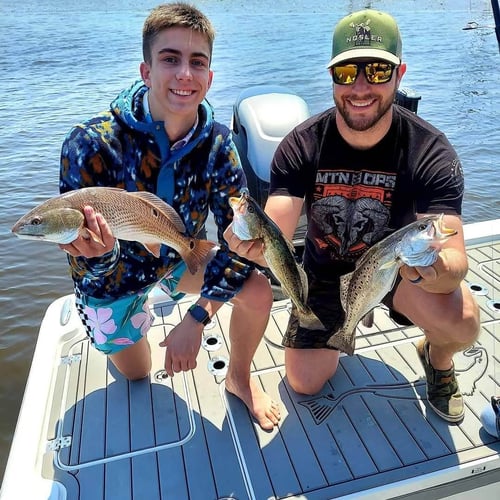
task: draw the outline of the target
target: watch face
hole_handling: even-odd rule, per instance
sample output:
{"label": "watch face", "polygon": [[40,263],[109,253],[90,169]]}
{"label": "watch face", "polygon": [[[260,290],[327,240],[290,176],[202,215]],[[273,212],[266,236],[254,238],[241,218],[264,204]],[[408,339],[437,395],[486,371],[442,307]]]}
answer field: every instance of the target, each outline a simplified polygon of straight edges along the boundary
{"label": "watch face", "polygon": [[189,307],[188,311],[192,315],[194,319],[205,326],[210,322],[210,318],[208,312],[202,307],[196,304],[194,304]]}

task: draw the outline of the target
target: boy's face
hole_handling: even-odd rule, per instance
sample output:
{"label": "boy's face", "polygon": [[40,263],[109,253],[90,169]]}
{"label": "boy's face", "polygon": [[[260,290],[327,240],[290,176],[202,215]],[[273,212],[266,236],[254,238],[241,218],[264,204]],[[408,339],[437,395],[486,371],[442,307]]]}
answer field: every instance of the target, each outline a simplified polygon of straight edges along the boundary
{"label": "boy's face", "polygon": [[167,121],[182,118],[191,123],[187,125],[192,125],[196,117],[198,106],[204,99],[212,81],[213,73],[210,69],[210,49],[208,41],[201,33],[182,27],[174,27],[163,31],[156,38],[151,48],[151,64],[143,62],[140,67],[142,79],[149,88],[149,101],[153,119]]}

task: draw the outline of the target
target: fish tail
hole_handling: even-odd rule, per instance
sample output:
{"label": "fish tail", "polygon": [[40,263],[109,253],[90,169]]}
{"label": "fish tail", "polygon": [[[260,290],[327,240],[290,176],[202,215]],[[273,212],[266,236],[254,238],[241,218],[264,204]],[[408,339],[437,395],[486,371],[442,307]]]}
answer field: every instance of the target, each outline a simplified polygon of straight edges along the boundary
{"label": "fish tail", "polygon": [[322,322],[310,308],[307,308],[303,310],[298,310],[299,320],[299,325],[310,330],[326,330],[326,329]]}
{"label": "fish tail", "polygon": [[191,274],[196,274],[202,264],[209,253],[216,245],[215,243],[207,240],[201,239],[192,238],[190,242],[190,248],[182,251],[180,254],[187,266]]}
{"label": "fish tail", "polygon": [[362,325],[365,327],[370,328],[373,326],[374,320],[374,313],[373,309],[367,313],[363,318],[362,321]]}
{"label": "fish tail", "polygon": [[327,344],[329,347],[337,349],[351,356],[354,354],[355,346],[355,330],[349,333],[343,328],[342,328],[336,332],[328,339]]}

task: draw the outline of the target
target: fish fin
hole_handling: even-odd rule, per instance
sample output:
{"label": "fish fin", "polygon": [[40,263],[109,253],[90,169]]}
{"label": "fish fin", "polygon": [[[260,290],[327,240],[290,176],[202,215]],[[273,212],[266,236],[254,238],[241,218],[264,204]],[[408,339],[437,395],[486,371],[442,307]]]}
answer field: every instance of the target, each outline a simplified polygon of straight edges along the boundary
{"label": "fish fin", "polygon": [[299,325],[310,330],[320,330],[325,331],[326,329],[321,321],[309,307],[304,310],[298,310],[299,321]]}
{"label": "fish fin", "polygon": [[[99,190],[104,189],[107,191],[126,192],[127,192],[125,189],[116,187],[106,186],[89,186],[85,188],[80,188],[80,191],[85,190],[90,190],[90,191],[94,190],[99,189]],[[63,195],[61,196],[63,196],[68,193],[68,192]]]}
{"label": "fish fin", "polygon": [[[306,273],[302,267],[296,263],[297,270],[300,280],[300,292],[298,295],[297,299],[300,300],[300,303],[305,305],[307,301],[308,295],[308,278]],[[293,299],[294,294],[290,291],[285,288],[284,283],[281,283],[281,290],[284,296]],[[273,277],[279,282],[279,280],[271,269],[271,273],[273,273]],[[305,306],[299,306],[303,308]]]}
{"label": "fish fin", "polygon": [[340,276],[340,299],[342,307],[345,312],[347,312],[347,299],[349,287],[349,284],[353,275],[353,271],[344,275]]}
{"label": "fish fin", "polygon": [[301,282],[302,290],[302,299],[303,303],[306,303],[308,298],[308,289],[309,291],[308,282],[308,278],[306,273],[302,267],[298,265],[297,266]]}
{"label": "fish fin", "polygon": [[362,325],[366,327],[366,328],[370,328],[373,326],[374,320],[374,312],[375,311],[371,310],[363,317],[362,321]]}
{"label": "fish fin", "polygon": [[385,263],[386,264],[381,265],[379,269],[387,269],[397,264],[397,262],[396,260],[392,260]]}
{"label": "fish fin", "polygon": [[90,239],[104,247],[105,247],[105,244],[101,238],[96,234],[92,231],[86,227],[82,227],[80,231],[80,235],[85,239]]}
{"label": "fish fin", "polygon": [[399,269],[398,272],[394,274],[394,276],[392,280],[391,287],[390,285],[389,291],[391,291],[394,287],[395,283],[396,283],[399,272]]}
{"label": "fish fin", "polygon": [[161,257],[160,256],[160,249],[161,245],[160,244],[152,243],[142,243],[145,248],[152,254],[157,258]]}
{"label": "fish fin", "polygon": [[139,191],[135,192],[128,192],[129,195],[139,198],[164,214],[174,225],[179,232],[185,233],[186,229],[184,223],[179,215],[175,210],[175,209],[161,199],[153,193],[146,191]]}
{"label": "fish fin", "polygon": [[[290,241],[282,232],[281,235],[292,255],[295,255],[295,248],[292,241]],[[277,225],[276,227],[279,229],[279,228]],[[281,230],[280,231],[281,233]]]}
{"label": "fish fin", "polygon": [[[327,330],[321,321],[308,305],[297,307],[297,311],[299,319],[299,325],[310,330],[323,330]],[[297,264],[297,269],[300,277],[302,290],[302,304],[306,304],[308,297],[308,278],[306,273],[302,267]]]}
{"label": "fish fin", "polygon": [[327,344],[329,347],[337,349],[351,356],[354,354],[355,346],[355,338],[356,328],[349,334],[342,328],[336,332],[328,339]]}
{"label": "fish fin", "polygon": [[206,257],[209,253],[217,244],[208,240],[191,238],[190,241],[190,249],[182,251],[181,256],[185,262],[191,274],[196,274]]}

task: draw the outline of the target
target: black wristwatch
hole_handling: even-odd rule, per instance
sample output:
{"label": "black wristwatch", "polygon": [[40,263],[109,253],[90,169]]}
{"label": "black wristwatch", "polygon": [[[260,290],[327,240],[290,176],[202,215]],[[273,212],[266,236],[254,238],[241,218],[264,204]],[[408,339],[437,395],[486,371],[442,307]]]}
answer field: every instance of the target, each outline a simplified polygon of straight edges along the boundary
{"label": "black wristwatch", "polygon": [[197,322],[202,323],[205,327],[211,320],[209,314],[204,308],[197,304],[193,304],[189,307],[188,311],[191,315]]}

